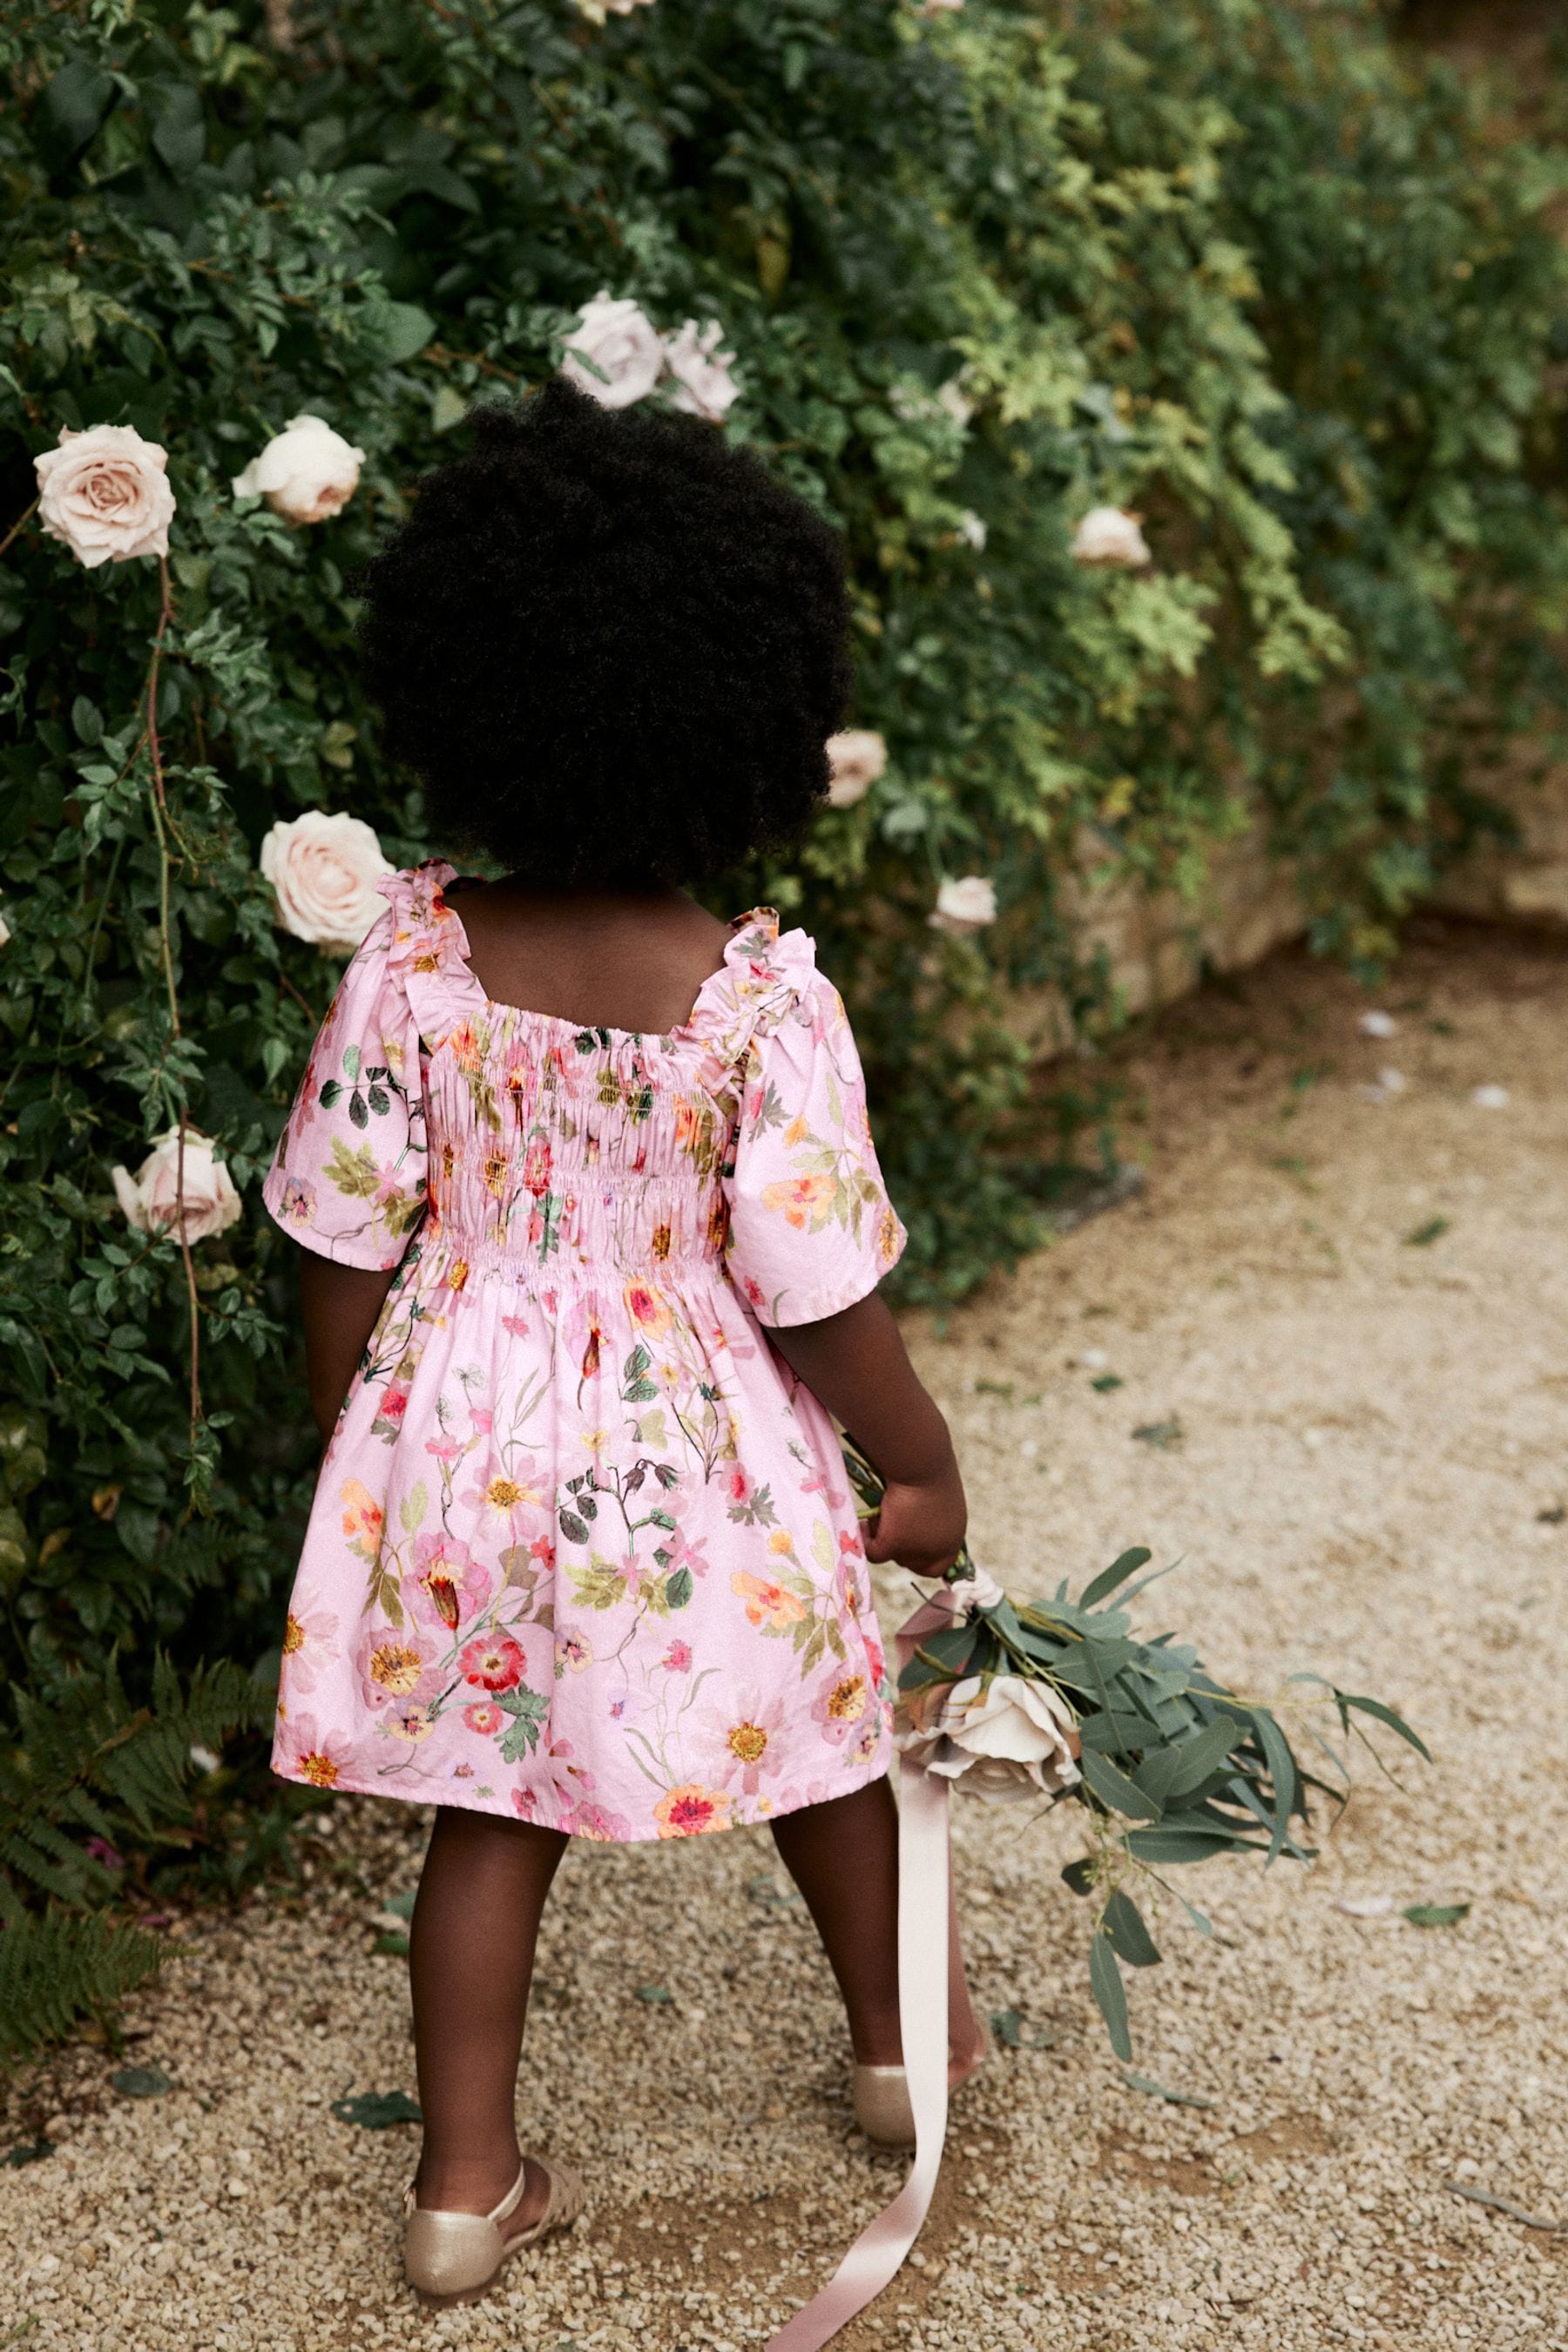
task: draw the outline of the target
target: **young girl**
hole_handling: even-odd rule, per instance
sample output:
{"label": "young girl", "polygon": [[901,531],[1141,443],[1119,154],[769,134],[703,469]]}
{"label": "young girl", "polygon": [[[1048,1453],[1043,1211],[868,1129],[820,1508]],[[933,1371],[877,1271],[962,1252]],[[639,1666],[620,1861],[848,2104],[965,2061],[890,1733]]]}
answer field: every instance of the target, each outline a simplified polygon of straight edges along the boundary
{"label": "young girl", "polygon": [[[280,1141],[264,1197],[300,1244],[310,1400],[327,1447],[287,1625],[274,1763],[289,1779],[436,1805],[412,1928],[410,1970],[425,2141],[405,2203],[407,2277],[437,2300],[481,2293],[513,2251],[574,2219],[584,2191],[565,2164],[519,2153],[513,2102],[537,1927],[566,1841],[671,1839],[765,1821],[816,1920],[846,2002],[860,2124],[889,2146],[913,2137],[900,2043],[889,1696],[866,1560],[940,1573],[963,1540],[965,1504],[948,1433],[875,1289],[904,1242],[879,1175],[853,1037],[807,936],[758,908],[724,926],[683,891],[797,834],[821,803],[847,691],[847,599],[838,542],[805,505],[706,425],[645,408],[612,413],[559,381],[521,408],[479,411],[471,453],[435,472],[367,579],[366,662],[392,751],[420,773],[437,836],[487,853],[508,878],[480,884],[437,862],[386,879],[387,908],[348,967]],[[851,1425],[888,1482],[879,1517],[858,1528],[829,1414]],[[977,2062],[979,2035],[964,2001],[950,2021],[955,2082]]]}

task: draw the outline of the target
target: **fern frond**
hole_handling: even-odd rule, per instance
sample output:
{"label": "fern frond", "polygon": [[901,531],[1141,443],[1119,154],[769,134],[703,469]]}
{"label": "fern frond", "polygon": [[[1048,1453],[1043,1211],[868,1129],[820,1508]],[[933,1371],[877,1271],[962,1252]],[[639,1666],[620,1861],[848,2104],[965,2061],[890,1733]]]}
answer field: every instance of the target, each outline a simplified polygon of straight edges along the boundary
{"label": "fern frond", "polygon": [[141,1929],[112,1924],[99,1916],[50,1910],[43,1914],[12,1913],[0,1927],[0,2059],[14,2061],[68,2033],[81,2016],[116,2001],[156,1970],[163,1955],[160,1938]]}

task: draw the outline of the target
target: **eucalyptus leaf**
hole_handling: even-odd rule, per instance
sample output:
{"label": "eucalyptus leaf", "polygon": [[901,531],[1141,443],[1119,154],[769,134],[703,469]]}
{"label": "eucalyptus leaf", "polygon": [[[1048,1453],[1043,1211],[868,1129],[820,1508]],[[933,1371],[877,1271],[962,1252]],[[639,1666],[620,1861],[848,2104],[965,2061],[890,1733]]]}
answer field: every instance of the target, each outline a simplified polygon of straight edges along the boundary
{"label": "eucalyptus leaf", "polygon": [[1113,2051],[1120,2059],[1130,2062],[1131,2052],[1125,1993],[1112,1945],[1108,1935],[1097,1931],[1090,1941],[1089,1973],[1091,1990],[1105,2023]]}
{"label": "eucalyptus leaf", "polygon": [[400,2090],[384,2094],[366,2093],[339,2098],[331,2103],[330,2111],[334,2117],[347,2125],[379,2131],[404,2123],[422,2122],[422,2112],[416,2102]]}

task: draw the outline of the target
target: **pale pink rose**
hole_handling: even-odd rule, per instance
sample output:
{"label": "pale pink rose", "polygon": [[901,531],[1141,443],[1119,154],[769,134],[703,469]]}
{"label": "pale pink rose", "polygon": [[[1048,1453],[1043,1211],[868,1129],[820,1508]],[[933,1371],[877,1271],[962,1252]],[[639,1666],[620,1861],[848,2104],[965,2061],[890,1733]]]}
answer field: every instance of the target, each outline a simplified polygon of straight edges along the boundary
{"label": "pale pink rose", "polygon": [[216,1159],[211,1140],[187,1124],[184,1135],[182,1182],[180,1129],[174,1127],[157,1141],[132,1178],[124,1166],[114,1167],[110,1175],[118,1202],[132,1229],[164,1234],[175,1227],[177,1204],[184,1210],[179,1219],[184,1241],[193,1244],[227,1230],[242,1214],[240,1197],[225,1164]]}
{"label": "pale pink rose", "polygon": [[700,330],[695,320],[687,319],[678,334],[665,338],[665,366],[679,387],[671,396],[671,405],[708,422],[721,425],[741,389],[731,378],[735,355],[719,352],[724,331],[720,322],[710,320]]}
{"label": "pale pink rose", "polygon": [[167,456],[163,446],[144,440],[132,426],[100,425],[79,432],[61,427],[58,446],[35,458],[41,526],[46,532],[62,541],[86,568],[145,556],[167,555],[168,530],[177,504],[166,477]]}
{"label": "pale pink rose", "polygon": [[347,814],[311,810],[294,820],[275,823],[261,845],[258,866],[278,898],[278,925],[292,935],[330,951],[350,952],[359,945],[384,904],[376,890],[377,880],[394,870],[382,853],[377,835],[369,824]]}
{"label": "pale pink rose", "polygon": [[664,367],[666,349],[657,329],[633,299],[614,299],[604,290],[584,308],[568,340],[560,373],[602,404],[613,409],[629,405],[651,393]]}
{"label": "pale pink rose", "polygon": [[888,758],[886,743],[880,733],[868,730],[849,730],[830,736],[826,747],[830,763],[829,804],[837,809],[856,805],[885,771]]}
{"label": "pale pink rose", "polygon": [[592,23],[604,24],[607,14],[629,16],[638,5],[653,5],[653,0],[574,0],[578,11]]}
{"label": "pale pink rose", "polygon": [[341,510],[356,489],[365,452],[351,444],[318,416],[303,415],[289,420],[283,432],[274,436],[231,484],[236,498],[264,497],[271,509],[291,524],[306,525],[330,519]]}
{"label": "pale pink rose", "polygon": [[1152,554],[1141,530],[1141,517],[1108,505],[1090,509],[1079,522],[1069,551],[1078,562],[1088,565],[1136,568],[1152,562]]}
{"label": "pale pink rose", "polygon": [[897,1747],[925,1769],[962,1784],[970,1792],[999,1801],[1014,1801],[1039,1794],[1058,1795],[1078,1783],[1079,1743],[1071,1709],[1051,1684],[1013,1675],[998,1675],[987,1681],[977,1675],[917,1694],[900,1703]]}
{"label": "pale pink rose", "polygon": [[927,919],[931,927],[955,935],[976,931],[994,919],[997,912],[994,885],[988,877],[972,876],[955,879],[944,879],[939,888],[936,905]]}
{"label": "pale pink rose", "polygon": [[12,936],[10,927],[4,918],[0,915],[0,948],[8,943]]}

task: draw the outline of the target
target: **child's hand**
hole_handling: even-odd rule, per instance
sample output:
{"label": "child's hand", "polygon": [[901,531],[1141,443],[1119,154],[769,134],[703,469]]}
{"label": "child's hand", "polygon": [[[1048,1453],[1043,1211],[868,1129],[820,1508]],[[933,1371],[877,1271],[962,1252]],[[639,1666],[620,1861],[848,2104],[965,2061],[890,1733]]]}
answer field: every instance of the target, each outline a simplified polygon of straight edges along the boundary
{"label": "child's hand", "polygon": [[888,1481],[878,1511],[862,1525],[867,1556],[873,1562],[896,1561],[919,1576],[940,1577],[952,1564],[963,1542],[967,1519],[966,1502],[956,1462],[951,1459],[943,1471],[928,1482]]}

